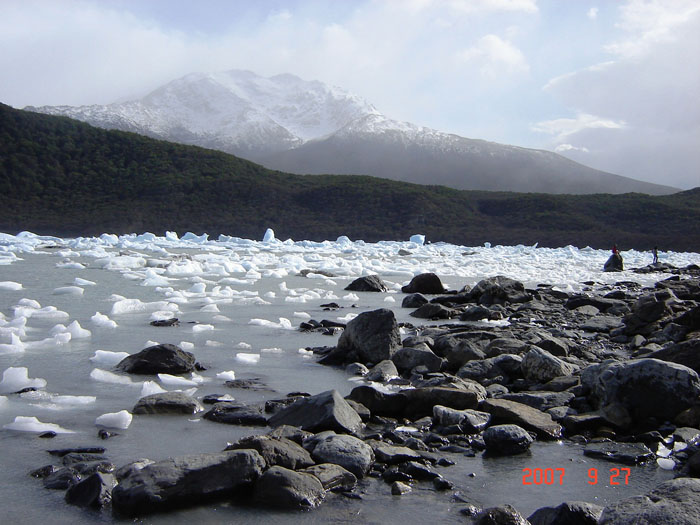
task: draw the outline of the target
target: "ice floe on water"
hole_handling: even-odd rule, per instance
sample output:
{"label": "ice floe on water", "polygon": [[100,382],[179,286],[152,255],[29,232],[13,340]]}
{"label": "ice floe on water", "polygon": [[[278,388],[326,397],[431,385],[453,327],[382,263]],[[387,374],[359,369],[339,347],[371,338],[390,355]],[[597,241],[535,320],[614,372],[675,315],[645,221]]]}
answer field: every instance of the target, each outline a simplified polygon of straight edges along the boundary
{"label": "ice floe on water", "polygon": [[2,381],[0,381],[0,394],[14,393],[27,388],[43,388],[47,385],[47,381],[42,378],[29,378],[27,367],[8,367],[3,373]]}
{"label": "ice floe on water", "polygon": [[116,352],[101,350],[96,350],[93,357],[90,358],[91,361],[97,365],[104,366],[114,366],[130,355],[129,353],[125,352]]}
{"label": "ice floe on water", "polygon": [[115,413],[106,413],[97,417],[95,421],[95,425],[112,428],[127,430],[131,423],[134,416],[126,410],[122,410]]}
{"label": "ice floe on water", "polygon": [[2,426],[6,429],[25,432],[33,432],[37,433],[50,432],[54,432],[58,434],[71,434],[76,432],[64,428],[56,424],[42,422],[35,417],[23,416],[16,416],[13,422]]}
{"label": "ice floe on water", "polygon": [[9,291],[17,291],[22,289],[23,287],[21,283],[19,283],[11,281],[4,281],[0,282],[0,290]]}

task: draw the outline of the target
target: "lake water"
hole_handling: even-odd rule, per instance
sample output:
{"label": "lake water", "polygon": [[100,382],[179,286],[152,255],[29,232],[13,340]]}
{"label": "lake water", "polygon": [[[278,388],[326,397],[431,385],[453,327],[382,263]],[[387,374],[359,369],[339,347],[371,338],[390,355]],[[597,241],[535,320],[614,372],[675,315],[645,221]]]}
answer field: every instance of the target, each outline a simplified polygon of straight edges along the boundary
{"label": "lake water", "polygon": [[[448,288],[458,288],[501,273],[533,285],[543,281],[571,291],[582,288],[582,281],[636,280],[647,286],[662,276],[600,273],[607,252],[566,248],[553,250],[530,247],[466,247],[404,243],[258,243],[230,239],[220,243],[145,237],[66,240],[4,236],[0,242],[0,331],[0,373],[11,367],[26,367],[30,378],[45,378],[44,392],[64,396],[93,396],[95,401],[79,397],[57,398],[9,395],[0,400],[0,459],[4,479],[0,489],[4,523],[114,523],[111,513],[82,510],[63,503],[63,491],[48,491],[27,472],[52,462],[47,449],[75,446],[106,446],[106,456],[118,466],[142,457],[158,460],[177,455],[220,451],[230,442],[267,429],[221,425],[197,417],[135,416],[129,427],[107,441],[97,438],[97,416],[131,409],[141,396],[144,378],[132,376],[132,385],[97,380],[95,369],[110,371],[112,366],[90,360],[99,351],[136,353],[153,342],[184,344],[207,369],[196,376],[196,397],[225,392],[246,403],[257,403],[299,390],[314,394],[335,388],[344,396],[358,383],[342,370],[321,366],[302,348],[335,344],[337,338],[293,330],[305,317],[346,321],[359,312],[384,307],[393,309],[399,321],[414,321],[400,305],[403,296],[397,289],[417,273],[435,270]],[[362,502],[330,494],[322,507],[304,515],[222,504],[145,518],[144,523],[229,522],[310,523],[386,523],[465,522],[458,510],[466,505],[452,497],[454,492],[483,507],[510,502],[526,516],[537,508],[570,500],[583,500],[601,505],[647,491],[673,475],[653,465],[633,467],[628,485],[611,486],[609,480],[610,463],[583,457],[579,444],[536,442],[528,455],[503,458],[448,456],[458,464],[440,470],[456,486],[454,491],[434,492],[431,484],[417,484],[411,494],[391,497],[389,484],[369,478],[359,484]],[[50,439],[39,438],[37,433],[4,429],[19,416],[28,416],[75,432]],[[376,272],[391,286],[389,294],[349,293],[343,290],[352,278]],[[564,468],[566,476],[552,485],[523,485],[523,468]],[[57,345],[51,341],[55,325],[76,321],[92,335]],[[217,373],[233,370],[239,379],[259,378],[270,390],[256,391],[227,388]],[[154,309],[174,309],[181,325],[162,329],[149,325]],[[28,317],[20,339],[25,351],[12,352],[10,327],[23,316]],[[662,259],[680,266],[699,261],[698,254],[662,254]],[[623,251],[629,266],[649,264],[650,254]],[[90,319],[99,311],[117,323],[116,329],[96,324]],[[27,298],[66,313],[67,317],[27,306]],[[336,277],[296,275],[304,268],[331,271]],[[343,308],[327,312],[319,305],[334,301]],[[589,484],[588,469],[598,469],[598,484]],[[59,290],[77,284],[80,289]],[[179,388],[161,383],[165,390]],[[399,248],[412,254],[399,256]],[[15,310],[24,298],[25,308]]]}

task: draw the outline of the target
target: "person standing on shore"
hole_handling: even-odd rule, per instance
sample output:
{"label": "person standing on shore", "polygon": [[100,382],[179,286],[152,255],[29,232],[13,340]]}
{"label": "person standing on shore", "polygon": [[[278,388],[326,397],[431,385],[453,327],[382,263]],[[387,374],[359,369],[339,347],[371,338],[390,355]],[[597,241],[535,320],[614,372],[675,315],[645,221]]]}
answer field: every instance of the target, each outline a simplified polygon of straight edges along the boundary
{"label": "person standing on shore", "polygon": [[656,245],[653,249],[652,254],[653,252],[653,264],[657,264],[658,262],[658,248]]}

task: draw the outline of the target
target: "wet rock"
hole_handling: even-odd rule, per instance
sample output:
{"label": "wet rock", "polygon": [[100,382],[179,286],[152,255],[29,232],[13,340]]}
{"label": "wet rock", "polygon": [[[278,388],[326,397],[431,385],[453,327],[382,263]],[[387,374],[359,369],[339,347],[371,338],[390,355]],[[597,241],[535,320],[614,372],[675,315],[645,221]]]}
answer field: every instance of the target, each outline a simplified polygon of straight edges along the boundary
{"label": "wet rock", "polygon": [[[366,376],[369,370],[364,364],[360,363],[350,363],[345,369],[348,374],[356,376]],[[397,374],[398,376],[398,371]]]}
{"label": "wet rock", "polygon": [[509,424],[491,426],[485,430],[483,436],[487,453],[495,455],[512,455],[521,453],[527,451],[534,440],[526,430],[517,425]]}
{"label": "wet rock", "polygon": [[420,460],[422,457],[419,453],[409,448],[401,446],[395,446],[379,442],[373,448],[376,460],[386,464],[393,465],[410,461]]}
{"label": "wet rock", "polygon": [[526,379],[534,382],[545,383],[557,377],[565,376],[569,376],[576,370],[575,366],[562,360],[543,349],[538,347],[532,347],[525,355],[522,361],[521,368]]}
{"label": "wet rock", "polygon": [[427,346],[423,348],[415,347],[405,347],[398,349],[391,359],[399,371],[403,372],[407,372],[419,366],[425,366],[428,372],[437,372],[443,367],[444,360],[433,353]]}
{"label": "wet rock", "polygon": [[468,294],[471,300],[483,305],[514,303],[522,303],[531,300],[531,296],[526,292],[524,286],[521,282],[502,276],[497,276],[480,281]]}
{"label": "wet rock", "polygon": [[325,491],[320,481],[313,474],[298,472],[278,466],[273,466],[263,473],[254,484],[253,499],[256,503],[264,506],[291,509],[309,509],[317,507],[322,503],[325,496]]}
{"label": "wet rock", "polygon": [[662,483],[645,495],[628,498],[605,507],[599,521],[599,525],[634,525],[642,523],[684,525],[692,525],[700,523],[700,479],[688,478],[678,478]]}
{"label": "wet rock", "polygon": [[613,404],[620,404],[628,411],[631,418],[638,421],[651,417],[658,417],[664,419],[671,419],[677,414],[694,404],[700,394],[700,379],[695,371],[682,365],[653,359],[638,359],[622,363],[610,360],[585,368],[581,374],[582,385],[589,393],[589,398],[598,409]]}
{"label": "wet rock", "polygon": [[472,306],[466,308],[460,316],[459,319],[462,321],[470,321],[474,322],[486,319],[490,319],[494,312],[483,306],[478,305]]}
{"label": "wet rock", "polygon": [[428,303],[421,306],[416,310],[408,314],[412,317],[419,319],[435,320],[450,319],[457,316],[457,311],[439,304]]}
{"label": "wet rock", "polygon": [[226,447],[225,451],[234,450],[249,449],[256,450],[262,457],[268,466],[279,466],[294,470],[301,469],[312,466],[315,463],[308,452],[300,445],[290,440],[283,437],[275,438],[268,435],[258,435],[244,438],[233,444]]}
{"label": "wet rock", "polygon": [[[584,294],[577,294],[570,297],[565,303],[565,307],[570,310],[578,309],[585,306],[592,306],[600,312],[606,312],[612,308],[626,306],[625,302],[620,300],[595,296],[591,296]],[[589,314],[593,313],[594,316],[597,312],[588,309]]]}
{"label": "wet rock", "polygon": [[692,369],[696,372],[700,374],[700,338],[693,338],[676,344],[670,345],[662,349],[649,354],[650,358],[658,359],[683,365]]}
{"label": "wet rock", "polygon": [[597,525],[599,519],[603,511],[603,507],[585,502],[574,501],[570,502],[565,502],[556,507],[542,507],[527,518],[531,525]]}
{"label": "wet rock", "polygon": [[539,333],[539,340],[534,343],[537,346],[547,351],[554,356],[563,357],[567,356],[569,353],[569,346],[567,342],[560,338],[555,337],[547,333]]}
{"label": "wet rock", "polygon": [[334,359],[338,359],[342,362],[355,361],[377,363],[386,359],[390,359],[399,347],[401,339],[397,322],[392,311],[386,308],[362,313],[349,322],[339,339],[336,350],[329,355]]}
{"label": "wet rock", "polygon": [[405,472],[414,479],[421,481],[430,481],[435,479],[441,477],[439,473],[432,468],[416,461],[408,461],[403,468],[404,472]]}
{"label": "wet rock", "polygon": [[391,491],[392,495],[397,495],[399,496],[405,494],[410,493],[412,490],[411,486],[401,481],[394,481],[391,487]]}
{"label": "wet rock", "polygon": [[424,305],[429,302],[427,298],[422,294],[418,293],[414,293],[408,295],[404,297],[401,304],[402,308],[418,308]]}
{"label": "wet rock", "polygon": [[194,398],[181,392],[167,392],[146,396],[140,399],[132,410],[132,414],[194,414],[200,411],[204,410],[203,406]]}
{"label": "wet rock", "polygon": [[310,452],[313,459],[318,463],[330,463],[339,465],[352,473],[358,478],[364,477],[374,462],[375,458],[372,448],[361,440],[349,435],[343,435],[331,434],[316,442]]}
{"label": "wet rock", "polygon": [[349,471],[339,465],[330,463],[324,463],[312,466],[299,471],[314,475],[321,483],[325,490],[336,491],[349,491],[353,490],[357,482],[357,477]]}
{"label": "wet rock", "polygon": [[388,289],[383,281],[376,275],[371,275],[367,276],[361,277],[351,282],[345,289],[349,291],[374,292],[386,292]]}
{"label": "wet rock", "polygon": [[67,503],[81,507],[100,508],[110,504],[112,497],[112,490],[117,483],[114,475],[98,472],[90,476],[69,488],[66,493],[65,498]]}
{"label": "wet rock", "polygon": [[69,454],[102,454],[107,450],[103,447],[70,447],[72,448],[55,449],[47,450],[52,456],[63,457]]}
{"label": "wet rock", "polygon": [[458,342],[455,346],[450,349],[446,356],[447,362],[447,368],[450,370],[457,370],[470,361],[479,361],[484,359],[486,355],[477,345],[470,341],[463,340]]}
{"label": "wet rock", "polygon": [[130,517],[202,503],[211,500],[231,497],[239,490],[250,485],[260,477],[266,465],[259,453],[254,450],[240,450],[228,452],[182,456],[151,464],[134,471],[120,482],[112,492],[112,505],[116,514]]}
{"label": "wet rock", "polygon": [[290,425],[281,425],[268,432],[267,435],[275,439],[286,438],[302,446],[303,441],[313,435],[312,433]]}
{"label": "wet rock", "polygon": [[236,403],[217,403],[207,412],[202,417],[213,422],[236,425],[253,426],[266,426],[268,421],[260,408],[244,406]]}
{"label": "wet rock", "polygon": [[440,387],[434,387],[407,389],[396,395],[401,395],[405,397],[407,403],[404,407],[403,411],[403,415],[409,419],[415,420],[421,417],[433,415],[433,406],[440,405],[457,409],[475,409],[486,396],[485,388],[475,383],[469,385],[468,389]]}
{"label": "wet rock", "polygon": [[438,276],[433,273],[423,273],[412,278],[409,284],[402,287],[401,291],[404,293],[439,294],[445,293],[445,289]]}
{"label": "wet rock", "polygon": [[29,473],[30,476],[39,479],[43,479],[56,472],[61,468],[54,465],[47,465],[34,470]]}
{"label": "wet rock", "polygon": [[59,469],[45,477],[43,483],[45,488],[55,490],[65,490],[78,483],[82,478],[82,477],[77,470],[69,467],[65,467]]}
{"label": "wet rock", "polygon": [[509,505],[502,505],[502,506],[485,509],[478,514],[474,521],[474,525],[529,525],[529,522],[513,507]]}
{"label": "wet rock", "polygon": [[491,417],[490,413],[473,410],[457,410],[438,405],[433,406],[433,416],[438,424],[442,426],[459,425],[465,433],[476,433],[486,428],[490,421]]}
{"label": "wet rock", "polygon": [[172,317],[173,318],[150,321],[149,325],[157,327],[164,327],[179,326],[179,318]]}
{"label": "wet rock", "polygon": [[629,465],[634,465],[655,459],[655,455],[647,446],[641,443],[598,442],[600,443],[589,443],[585,448],[583,452],[586,456],[598,458]]}
{"label": "wet rock", "polygon": [[194,371],[196,367],[195,357],[192,353],[184,351],[175,345],[169,344],[161,344],[149,347],[135,354],[128,356],[116,365],[116,369],[123,372],[142,375],[164,373],[176,375]]}
{"label": "wet rock", "polygon": [[524,353],[529,348],[528,344],[518,339],[506,337],[500,337],[492,340],[486,347],[486,355],[489,357],[493,357],[504,354],[517,354]]}
{"label": "wet rock", "polygon": [[603,272],[620,272],[624,270],[624,266],[622,256],[618,253],[613,253],[604,264]]}
{"label": "wet rock", "polygon": [[581,329],[587,332],[594,332],[607,333],[621,325],[621,321],[618,317],[600,315],[592,317],[580,325]]}
{"label": "wet rock", "polygon": [[392,360],[383,360],[375,365],[365,376],[365,379],[369,381],[381,382],[383,383],[399,376],[399,373],[396,366]]}
{"label": "wet rock", "polygon": [[548,439],[558,439],[561,435],[562,427],[553,421],[550,415],[523,404],[503,399],[485,399],[480,406],[480,410],[486,411],[492,415],[492,423],[511,423],[521,426],[527,430],[534,431],[539,438]]}
{"label": "wet rock", "polygon": [[357,413],[340,395],[335,389],[317,395],[299,399],[291,405],[281,410],[269,419],[270,426],[275,427],[286,424],[299,427],[305,430],[316,432],[323,430],[331,430],[354,434],[358,433],[362,427],[362,422],[360,417]]}

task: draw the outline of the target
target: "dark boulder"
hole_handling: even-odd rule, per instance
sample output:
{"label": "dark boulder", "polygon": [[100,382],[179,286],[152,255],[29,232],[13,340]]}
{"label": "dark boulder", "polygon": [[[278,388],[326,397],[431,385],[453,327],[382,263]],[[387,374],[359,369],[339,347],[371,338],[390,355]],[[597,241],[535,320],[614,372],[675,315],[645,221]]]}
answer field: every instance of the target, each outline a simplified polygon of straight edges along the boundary
{"label": "dark boulder", "polygon": [[680,364],[692,369],[696,372],[700,374],[700,338],[693,338],[679,343],[673,344],[662,349],[649,354],[648,358],[653,358]]}
{"label": "dark boulder", "polygon": [[192,505],[200,504],[210,500],[233,497],[237,491],[249,486],[260,477],[266,465],[259,453],[254,450],[240,450],[220,453],[183,456],[169,459],[148,465],[139,470],[134,470],[112,490],[112,501],[113,509],[117,514],[130,517]]}
{"label": "dark boulder", "polygon": [[618,253],[613,253],[604,264],[603,272],[619,272],[624,270],[624,266],[622,256]]}
{"label": "dark boulder", "polygon": [[226,447],[225,451],[234,450],[249,449],[256,450],[262,457],[265,461],[268,467],[276,465],[290,469],[295,470],[312,466],[314,462],[308,452],[301,446],[293,441],[282,437],[276,438],[266,435],[247,436],[236,443]]}
{"label": "dark boulder", "polygon": [[169,344],[161,344],[149,347],[135,354],[128,356],[116,365],[116,369],[123,372],[143,375],[163,373],[170,374],[181,374],[194,371],[196,367],[195,357],[192,353],[184,351],[175,345]]}
{"label": "dark boulder", "polygon": [[450,319],[456,316],[458,312],[452,309],[436,303],[428,303],[421,306],[416,310],[410,313],[409,315],[416,318],[421,319],[435,320]]}
{"label": "dark boulder", "polygon": [[112,474],[109,474],[97,472],[78,483],[70,487],[67,491],[65,497],[67,503],[81,507],[100,508],[110,504],[112,497],[112,490],[116,484],[116,480]]}
{"label": "dark boulder", "polygon": [[598,523],[602,525],[634,525],[644,523],[659,525],[695,525],[700,523],[700,479],[690,478],[678,478],[662,483],[645,495],[631,497],[607,506],[603,511]]}
{"label": "dark boulder", "polygon": [[487,453],[495,455],[512,455],[521,453],[527,451],[534,440],[527,431],[518,425],[510,424],[492,426],[486,429],[483,434],[483,437]]}
{"label": "dark boulder", "polygon": [[203,406],[194,398],[181,392],[166,392],[146,396],[140,399],[132,410],[132,414],[193,414],[203,410]]}
{"label": "dark boulder", "polygon": [[529,525],[529,522],[513,507],[509,505],[501,505],[503,506],[494,507],[485,509],[478,513],[474,521],[474,525]]}
{"label": "dark boulder", "polygon": [[534,431],[540,439],[557,439],[561,437],[562,426],[554,422],[549,414],[545,413],[524,404],[504,399],[486,399],[481,403],[480,410],[491,413],[493,423],[514,424],[521,426],[527,430]]}
{"label": "dark boulder", "polygon": [[399,373],[396,366],[392,360],[383,360],[375,365],[373,368],[368,371],[364,378],[368,381],[382,382],[387,382],[392,379],[398,377]]}
{"label": "dark boulder", "polygon": [[424,348],[416,347],[407,347],[401,348],[392,356],[392,360],[396,367],[401,372],[408,372],[419,366],[425,366],[428,372],[436,372],[440,371],[444,364],[444,360],[433,353],[426,345]]}
{"label": "dark boulder", "polygon": [[439,294],[445,293],[445,289],[438,276],[433,273],[424,273],[413,277],[409,284],[402,287],[401,291],[405,293]]}
{"label": "dark boulder", "polygon": [[358,438],[348,435],[330,434],[315,441],[312,445],[310,452],[313,459],[318,463],[331,463],[340,466],[349,471],[358,478],[363,478],[369,470],[375,459],[374,453],[371,447]]}
{"label": "dark boulder", "polygon": [[325,490],[338,491],[350,491],[357,485],[357,477],[351,472],[339,465],[330,463],[321,463],[323,464],[314,465],[300,471],[302,472],[314,475],[321,483]]}
{"label": "dark boulder", "polygon": [[427,298],[423,295],[419,293],[410,294],[405,296],[402,301],[402,308],[417,308],[429,302]]}
{"label": "dark boulder", "polygon": [[358,361],[364,363],[377,363],[386,359],[390,359],[395,352],[400,347],[401,339],[399,329],[393,311],[386,309],[379,309],[361,313],[348,323],[338,341],[337,347],[331,354],[333,358],[343,362],[349,362]]}
{"label": "dark boulder", "polygon": [[586,445],[583,452],[585,456],[593,457],[627,465],[633,465],[643,463],[655,459],[654,453],[643,443],[628,443],[606,442],[601,442],[597,443],[590,443]]}
{"label": "dark boulder", "polygon": [[525,290],[523,283],[504,276],[497,276],[480,281],[469,293],[471,300],[483,305],[514,303],[523,303],[533,299]]}
{"label": "dark boulder", "polygon": [[309,509],[317,507],[322,503],[325,496],[325,491],[320,481],[312,474],[294,471],[280,466],[273,466],[263,473],[254,485],[253,498],[254,502],[265,507],[273,507],[291,509]]}
{"label": "dark boulder", "polygon": [[565,502],[556,507],[542,507],[527,518],[531,525],[597,525],[599,519],[603,511],[603,507],[593,504],[585,502],[571,501],[573,502]]}
{"label": "dark boulder", "polygon": [[280,410],[269,419],[270,426],[276,427],[282,425],[289,425],[296,426],[308,431],[317,432],[324,430],[331,430],[345,433],[356,434],[362,429],[362,421],[358,414],[336,390],[332,390],[317,395],[299,399],[289,406]]}
{"label": "dark boulder", "polygon": [[234,402],[223,402],[216,404],[207,412],[201,417],[208,420],[219,423],[236,425],[251,426],[266,426],[268,423],[267,419],[260,408],[244,406]]}
{"label": "dark boulder", "polygon": [[374,292],[386,292],[388,289],[383,281],[377,275],[371,275],[358,278],[349,284],[345,289],[349,291]]}

